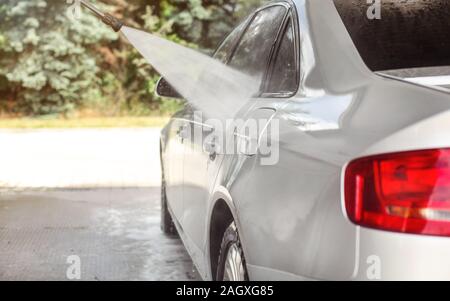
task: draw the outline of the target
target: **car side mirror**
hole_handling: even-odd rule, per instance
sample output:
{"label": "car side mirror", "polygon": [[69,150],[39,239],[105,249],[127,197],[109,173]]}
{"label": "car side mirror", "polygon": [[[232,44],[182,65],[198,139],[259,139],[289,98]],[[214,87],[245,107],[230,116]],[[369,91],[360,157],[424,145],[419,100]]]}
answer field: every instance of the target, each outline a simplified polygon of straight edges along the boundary
{"label": "car side mirror", "polygon": [[183,97],[162,77],[161,77],[157,84],[156,88],[156,92],[157,96],[162,97],[175,98],[180,99]]}

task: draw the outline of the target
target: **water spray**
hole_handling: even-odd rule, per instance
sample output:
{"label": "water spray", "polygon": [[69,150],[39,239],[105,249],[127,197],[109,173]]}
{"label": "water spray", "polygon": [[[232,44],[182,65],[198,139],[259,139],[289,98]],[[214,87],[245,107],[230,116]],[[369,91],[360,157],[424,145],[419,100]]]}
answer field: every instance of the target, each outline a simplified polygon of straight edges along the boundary
{"label": "water spray", "polygon": [[224,120],[234,117],[244,104],[258,91],[260,84],[259,80],[234,69],[213,58],[201,53],[152,34],[126,26],[119,20],[108,13],[104,13],[86,0],[78,0],[81,5],[89,10],[107,25],[117,32],[121,32],[126,38],[158,73],[162,75],[172,88],[186,100],[197,108],[209,118],[214,118],[218,120]]}
{"label": "water spray", "polygon": [[122,28],[123,24],[120,20],[111,15],[107,13],[104,13],[92,4],[85,0],[80,0],[80,4],[91,11],[92,12],[98,17],[107,25],[111,27],[115,32],[119,32]]}

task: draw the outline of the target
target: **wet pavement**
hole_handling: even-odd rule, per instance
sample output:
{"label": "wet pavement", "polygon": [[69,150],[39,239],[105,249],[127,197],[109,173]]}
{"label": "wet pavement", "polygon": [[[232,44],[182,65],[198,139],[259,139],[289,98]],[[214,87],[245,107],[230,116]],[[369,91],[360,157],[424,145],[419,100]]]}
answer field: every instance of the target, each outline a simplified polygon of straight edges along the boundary
{"label": "wet pavement", "polygon": [[9,192],[0,192],[0,280],[67,280],[67,272],[72,264],[66,262],[71,255],[79,256],[80,262],[81,280],[197,280],[198,276],[188,255],[179,239],[165,236],[161,232],[159,227],[160,215],[160,189],[156,188],[133,188],[85,189]]}

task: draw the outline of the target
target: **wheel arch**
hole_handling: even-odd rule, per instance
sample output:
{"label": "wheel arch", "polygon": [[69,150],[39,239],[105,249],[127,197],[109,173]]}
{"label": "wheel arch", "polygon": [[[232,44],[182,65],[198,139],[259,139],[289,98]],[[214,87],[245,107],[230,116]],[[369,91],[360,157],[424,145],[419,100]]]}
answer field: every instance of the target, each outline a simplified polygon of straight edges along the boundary
{"label": "wheel arch", "polygon": [[[217,271],[220,249],[223,235],[230,223],[234,221],[238,232],[241,233],[241,225],[238,218],[237,209],[233,200],[227,189],[221,185],[216,192],[213,197],[214,202],[212,204],[209,216],[208,230],[207,257],[209,261],[209,272],[212,280],[215,280]],[[243,242],[244,255],[245,253],[245,243]]]}

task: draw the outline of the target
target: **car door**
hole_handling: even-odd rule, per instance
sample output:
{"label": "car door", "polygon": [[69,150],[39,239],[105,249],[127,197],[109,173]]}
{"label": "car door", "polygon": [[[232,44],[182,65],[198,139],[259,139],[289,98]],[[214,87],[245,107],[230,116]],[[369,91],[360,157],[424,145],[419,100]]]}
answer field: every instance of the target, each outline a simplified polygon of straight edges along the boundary
{"label": "car door", "polygon": [[164,170],[165,172],[164,176],[166,184],[166,194],[168,206],[179,223],[182,219],[183,209],[183,191],[184,187],[183,172],[183,164],[185,153],[185,144],[188,137],[188,119],[189,110],[187,106],[184,106],[184,108],[175,114],[172,118],[168,126],[167,141],[164,162],[165,166]]}
{"label": "car door", "polygon": [[[184,164],[184,204],[183,225],[185,233],[194,242],[200,254],[203,249],[206,241],[206,216],[209,198],[213,189],[218,170],[223,160],[225,154],[216,151],[216,146],[214,140],[214,126],[205,122],[208,117],[193,113],[192,116],[197,116],[191,123],[193,130],[196,129],[203,139],[192,139],[187,149]],[[250,19],[239,26],[224,42],[215,53],[215,58],[256,78],[262,83],[265,72],[267,68],[276,43],[276,39],[280,28],[284,21],[288,10],[285,5],[271,5],[256,12]],[[241,119],[255,103],[250,101],[244,104],[242,108],[235,118]]]}
{"label": "car door", "polygon": [[[288,171],[304,167],[300,165],[292,165],[292,162],[298,162],[295,152],[282,152],[284,147],[279,136],[288,134],[291,129],[284,127],[283,120],[277,115],[297,94],[300,81],[299,31],[295,13],[291,7],[291,12],[285,21],[279,36],[278,42],[267,73],[260,97],[256,99],[256,104],[248,114],[247,118],[269,118],[268,123],[258,134],[258,141],[254,142],[256,147],[241,148],[241,157],[245,157],[248,176],[245,181],[244,185],[237,185],[237,189],[232,189],[231,193],[236,200],[239,218],[241,222],[241,236],[247,246],[245,250],[248,265],[283,271],[290,271],[289,260],[285,259],[293,256],[300,251],[292,247],[302,243],[293,239],[296,230],[301,231],[301,229],[294,229],[295,220],[284,218],[302,214],[296,212],[289,215],[293,208],[300,206],[292,206],[298,199],[289,188],[296,185],[282,186],[286,183],[291,183],[297,179],[287,177]],[[261,147],[269,144],[264,139],[270,140],[270,153],[261,152]],[[256,279],[249,268],[250,277]],[[287,199],[288,194],[292,197]]]}
{"label": "car door", "polygon": [[[272,13],[278,16],[278,19],[272,21],[269,25],[271,30],[264,29],[263,25],[256,25],[254,34],[248,33],[248,39],[251,42],[246,42],[244,36],[241,43],[237,48],[233,56],[230,61],[230,66],[242,71],[252,76],[260,77],[261,85],[260,93],[254,98],[251,107],[241,118],[245,121],[238,131],[236,137],[238,144],[239,155],[250,157],[261,151],[260,147],[262,136],[268,129],[273,130],[270,125],[279,107],[283,105],[288,97],[293,95],[293,88],[289,87],[294,83],[298,85],[299,74],[297,76],[296,69],[300,60],[295,58],[295,54],[287,58],[282,56],[286,51],[286,43],[283,43],[286,32],[293,33],[292,18],[292,9],[288,4],[280,3],[267,8],[259,13]],[[278,78],[281,82],[272,79],[275,73],[280,73],[281,69],[285,71],[291,76],[288,78]],[[258,43],[258,39],[266,40],[266,48],[262,47],[264,44]],[[254,39],[255,47],[248,46]],[[258,61],[266,62],[258,65]],[[258,52],[264,53],[264,55],[258,54]],[[252,48],[257,50],[250,51]],[[294,38],[291,33],[290,37]]]}
{"label": "car door", "polygon": [[[202,245],[205,239],[205,219],[210,189],[218,166],[220,165],[221,159],[216,153],[213,146],[214,141],[205,139],[214,134],[212,125],[205,123],[207,116],[198,108],[191,104],[188,107],[189,122],[191,134],[191,139],[186,146],[186,151],[184,165],[184,209],[182,226],[187,238],[192,242],[189,246],[191,256],[196,257],[202,261]],[[234,29],[221,44],[214,54],[215,58],[223,63],[227,62],[249,20],[247,19]]]}

